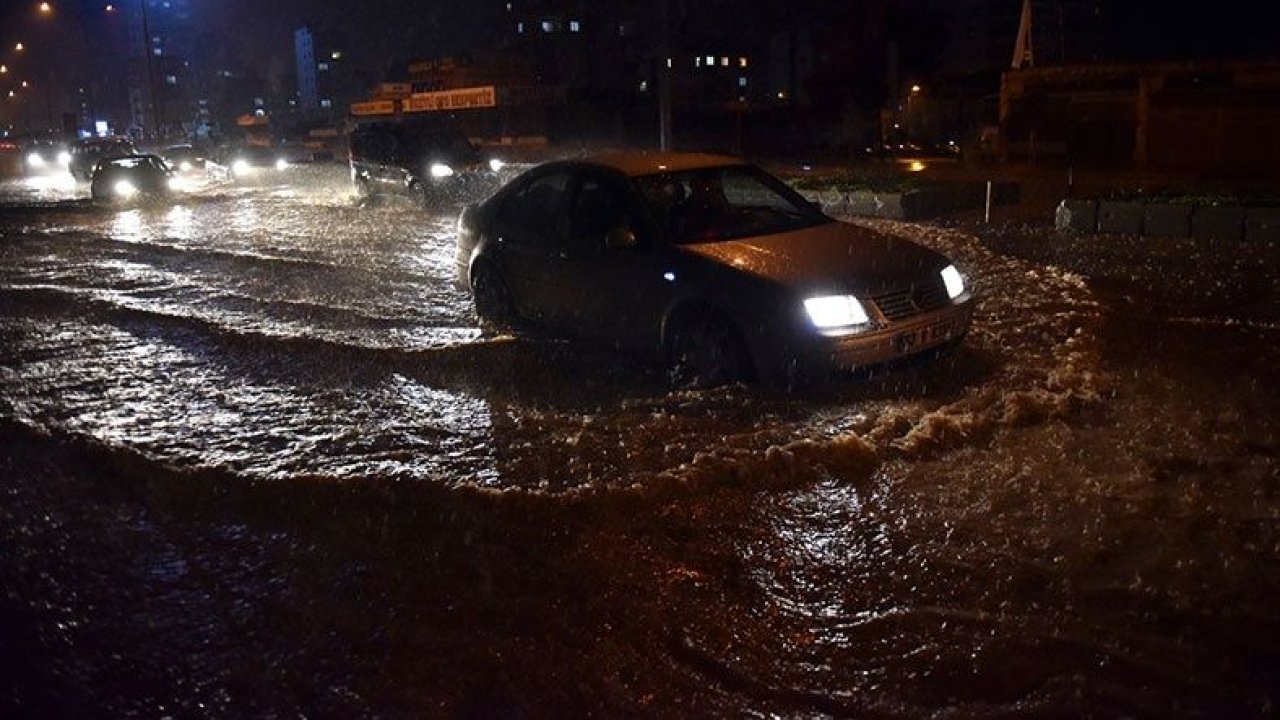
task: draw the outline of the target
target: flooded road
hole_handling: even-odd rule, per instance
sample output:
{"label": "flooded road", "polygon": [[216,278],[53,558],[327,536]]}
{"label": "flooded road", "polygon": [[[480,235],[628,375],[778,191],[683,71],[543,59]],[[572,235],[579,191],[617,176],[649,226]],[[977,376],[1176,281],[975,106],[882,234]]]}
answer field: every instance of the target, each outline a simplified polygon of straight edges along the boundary
{"label": "flooded road", "polygon": [[[968,340],[944,361],[786,395],[756,387],[672,392],[662,372],[604,351],[537,335],[482,334],[468,298],[452,286],[453,217],[398,204],[359,208],[340,167],[313,167],[247,186],[213,181],[172,205],[126,209],[93,208],[76,185],[9,180],[0,186],[0,539],[0,688],[0,705],[21,715],[425,717],[694,716],[1266,716],[1274,712],[1280,680],[1280,486],[1276,413],[1280,360],[1270,248],[1213,248],[1243,256],[1228,268],[1174,261],[1153,272],[1148,257],[1125,247],[1078,246],[1060,258],[961,230],[878,222],[874,226],[945,251],[971,276],[981,304]],[[1213,302],[1177,301],[1177,286]]]}

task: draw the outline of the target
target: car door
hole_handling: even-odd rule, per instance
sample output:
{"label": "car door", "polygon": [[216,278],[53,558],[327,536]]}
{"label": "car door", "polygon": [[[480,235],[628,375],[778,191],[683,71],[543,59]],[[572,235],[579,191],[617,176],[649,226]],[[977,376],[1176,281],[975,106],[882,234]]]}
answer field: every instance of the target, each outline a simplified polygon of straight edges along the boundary
{"label": "car door", "polygon": [[567,168],[552,169],[526,178],[522,184],[500,198],[494,217],[492,235],[492,254],[497,260],[501,274],[520,314],[531,319],[553,324],[564,315],[563,298],[558,296],[552,281],[562,263],[568,223],[566,212],[571,175]]}
{"label": "car door", "polygon": [[[655,241],[656,231],[650,225],[640,200],[626,179],[604,171],[586,170],[576,179],[571,197],[567,241],[551,277],[552,292],[567,311],[564,322],[580,334],[606,341],[616,346],[644,345],[657,335],[661,314],[673,291],[671,284],[672,269],[664,265],[667,255],[665,246]],[[628,247],[609,247],[607,237],[623,228],[635,234],[636,245]]]}

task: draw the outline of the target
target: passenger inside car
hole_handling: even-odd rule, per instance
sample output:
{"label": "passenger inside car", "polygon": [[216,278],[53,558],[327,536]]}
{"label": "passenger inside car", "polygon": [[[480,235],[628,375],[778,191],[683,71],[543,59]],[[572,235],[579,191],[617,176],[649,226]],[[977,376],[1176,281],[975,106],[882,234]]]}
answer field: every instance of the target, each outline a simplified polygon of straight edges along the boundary
{"label": "passenger inside car", "polygon": [[727,218],[731,206],[724,192],[719,173],[701,173],[691,177],[689,197],[684,202],[679,214],[679,236],[686,238],[715,237]]}

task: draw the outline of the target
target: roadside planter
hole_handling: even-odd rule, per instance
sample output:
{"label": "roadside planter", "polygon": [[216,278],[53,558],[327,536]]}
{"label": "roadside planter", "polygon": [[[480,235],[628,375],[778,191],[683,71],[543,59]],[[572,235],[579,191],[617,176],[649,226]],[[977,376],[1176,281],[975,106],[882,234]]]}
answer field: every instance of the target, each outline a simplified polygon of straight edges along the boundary
{"label": "roadside planter", "polygon": [[1191,219],[1191,237],[1202,240],[1239,240],[1244,236],[1245,208],[1238,206],[1203,205],[1196,207]]}
{"label": "roadside planter", "polygon": [[1145,208],[1145,204],[1140,202],[1126,201],[1104,200],[1099,203],[1097,229],[1099,233],[1115,234],[1141,235]]}
{"label": "roadside planter", "polygon": [[1280,207],[1250,207],[1245,210],[1244,232],[1245,240],[1249,242],[1268,242],[1273,243],[1280,242]]}
{"label": "roadside planter", "polygon": [[[899,191],[818,189],[800,189],[801,194],[812,202],[817,203],[827,212],[901,220],[917,220],[937,216],[956,211],[981,207],[984,199],[984,185],[977,183],[955,183],[903,189]],[[1018,196],[1017,186],[1006,182],[995,185],[995,202],[1010,202]]]}
{"label": "roadside planter", "polygon": [[1055,210],[1055,226],[1058,230],[1155,237],[1186,238],[1214,241],[1280,242],[1280,206],[1269,204],[1250,206],[1230,197],[1201,197],[1186,195],[1173,197],[1173,202],[1155,202],[1138,199],[1063,199]]}
{"label": "roadside planter", "polygon": [[1142,234],[1146,236],[1157,237],[1186,237],[1190,236],[1192,210],[1195,206],[1188,204],[1164,203],[1152,203],[1145,206],[1143,215]]}
{"label": "roadside planter", "polygon": [[1061,201],[1055,212],[1055,227],[1060,230],[1091,233],[1096,232],[1098,228],[1098,200],[1085,200],[1068,198]]}

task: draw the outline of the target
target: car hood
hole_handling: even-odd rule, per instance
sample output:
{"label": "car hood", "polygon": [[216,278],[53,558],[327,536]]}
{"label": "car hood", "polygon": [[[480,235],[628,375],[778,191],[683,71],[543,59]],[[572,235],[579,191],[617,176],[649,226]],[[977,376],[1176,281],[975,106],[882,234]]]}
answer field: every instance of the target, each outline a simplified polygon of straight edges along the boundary
{"label": "car hood", "polygon": [[923,277],[932,276],[947,265],[948,261],[943,255],[910,241],[840,222],[831,223],[789,232],[732,240],[686,245],[682,249],[702,257],[752,275],[808,292],[874,294],[903,288]]}

